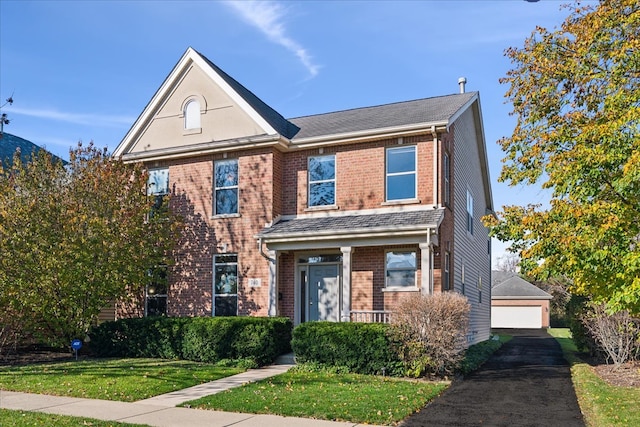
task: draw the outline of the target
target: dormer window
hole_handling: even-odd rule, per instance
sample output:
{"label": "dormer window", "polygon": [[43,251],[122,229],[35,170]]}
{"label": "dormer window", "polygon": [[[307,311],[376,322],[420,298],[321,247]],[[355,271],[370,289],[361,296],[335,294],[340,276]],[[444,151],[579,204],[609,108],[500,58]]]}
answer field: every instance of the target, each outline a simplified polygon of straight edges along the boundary
{"label": "dormer window", "polygon": [[196,99],[192,99],[187,102],[184,108],[184,130],[195,130],[201,128],[201,111],[200,102]]}

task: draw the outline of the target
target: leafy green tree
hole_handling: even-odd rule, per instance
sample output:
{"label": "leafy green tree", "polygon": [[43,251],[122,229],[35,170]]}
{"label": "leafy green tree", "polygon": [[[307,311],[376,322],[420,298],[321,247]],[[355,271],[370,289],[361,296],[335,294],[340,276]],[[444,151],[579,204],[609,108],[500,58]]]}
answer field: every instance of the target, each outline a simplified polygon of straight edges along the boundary
{"label": "leafy green tree", "polygon": [[543,209],[539,206],[505,206],[496,221],[485,217],[485,223],[492,228],[493,235],[503,240],[512,240],[523,261],[522,266],[538,277],[566,277],[572,280],[572,291],[606,303],[611,311],[628,309],[635,313],[640,312],[640,5],[637,0],[603,0],[597,4],[587,3],[568,6],[569,14],[561,27],[551,31],[538,27],[520,48],[510,48],[505,52],[514,66],[500,82],[510,86],[505,96],[512,104],[517,123],[512,135],[499,141],[506,154],[500,180],[515,185],[538,183],[551,191],[550,207]]}
{"label": "leafy green tree", "polygon": [[9,312],[20,314],[23,332],[57,344],[68,344],[72,338],[82,337],[95,321],[99,311],[110,303],[142,289],[148,281],[148,268],[163,263],[171,250],[178,221],[167,211],[149,215],[155,200],[146,194],[147,173],[140,164],[126,164],[91,144],[71,151],[68,165],[54,159],[43,149],[28,163],[23,163],[16,155],[13,166],[0,172],[0,302]]}

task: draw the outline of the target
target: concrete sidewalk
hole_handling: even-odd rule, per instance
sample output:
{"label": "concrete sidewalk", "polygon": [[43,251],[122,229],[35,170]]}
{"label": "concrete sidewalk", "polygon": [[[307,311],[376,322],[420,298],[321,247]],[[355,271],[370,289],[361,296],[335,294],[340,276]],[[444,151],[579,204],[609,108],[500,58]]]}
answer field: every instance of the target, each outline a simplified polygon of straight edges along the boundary
{"label": "concrete sidewalk", "polygon": [[157,427],[222,427],[226,426],[243,427],[257,426],[265,427],[351,427],[359,424],[270,415],[262,415],[179,408],[176,405],[248,383],[268,378],[285,372],[294,366],[293,355],[286,355],[277,359],[276,364],[257,369],[252,369],[240,374],[132,403],[92,399],[74,398],[5,391],[0,390],[0,408],[84,417],[108,421],[142,424]]}

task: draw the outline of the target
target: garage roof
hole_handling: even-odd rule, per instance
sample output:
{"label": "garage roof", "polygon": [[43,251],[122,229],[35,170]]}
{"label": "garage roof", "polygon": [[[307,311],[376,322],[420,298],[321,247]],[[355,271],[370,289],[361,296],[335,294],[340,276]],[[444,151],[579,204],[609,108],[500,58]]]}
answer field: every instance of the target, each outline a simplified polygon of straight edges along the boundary
{"label": "garage roof", "polygon": [[492,271],[492,299],[523,299],[536,300],[545,299],[549,300],[553,297],[548,293],[530,283],[515,273],[499,271]]}

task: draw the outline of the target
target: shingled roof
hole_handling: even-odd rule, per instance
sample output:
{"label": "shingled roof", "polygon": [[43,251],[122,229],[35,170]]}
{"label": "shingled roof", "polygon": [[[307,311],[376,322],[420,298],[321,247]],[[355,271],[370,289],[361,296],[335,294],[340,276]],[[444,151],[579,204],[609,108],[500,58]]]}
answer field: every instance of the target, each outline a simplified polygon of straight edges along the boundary
{"label": "shingled roof", "polygon": [[281,135],[289,139],[293,138],[299,130],[297,126],[286,119],[279,113],[264,102],[249,90],[225,72],[198,51],[197,53],[203,58],[207,64],[213,68],[219,76],[250,105],[263,118]]}
{"label": "shingled roof", "polygon": [[477,96],[477,92],[469,92],[461,94],[456,94],[381,105],[288,119],[301,130],[295,135],[294,140],[330,135],[386,128],[391,128],[416,124],[446,123],[463,107],[472,99]]}
{"label": "shingled roof", "polygon": [[552,299],[552,296],[548,293],[530,283],[515,273],[498,271],[492,271],[492,299]]}
{"label": "shingled roof", "polygon": [[380,214],[366,214],[344,215],[310,218],[301,218],[282,220],[270,227],[264,229],[257,235],[262,238],[287,237],[296,237],[308,235],[317,236],[321,234],[330,234],[334,235],[347,233],[352,234],[380,232],[391,230],[398,232],[404,230],[422,230],[439,225],[443,214],[442,210],[432,209],[427,210],[400,212]]}
{"label": "shingled roof", "polygon": [[[28,162],[31,158],[33,154],[43,149],[43,148],[25,139],[6,132],[3,132],[0,139],[0,164],[4,167],[11,165],[13,161],[14,154],[19,150],[22,162]],[[54,159],[64,161],[55,156],[54,155]]]}

